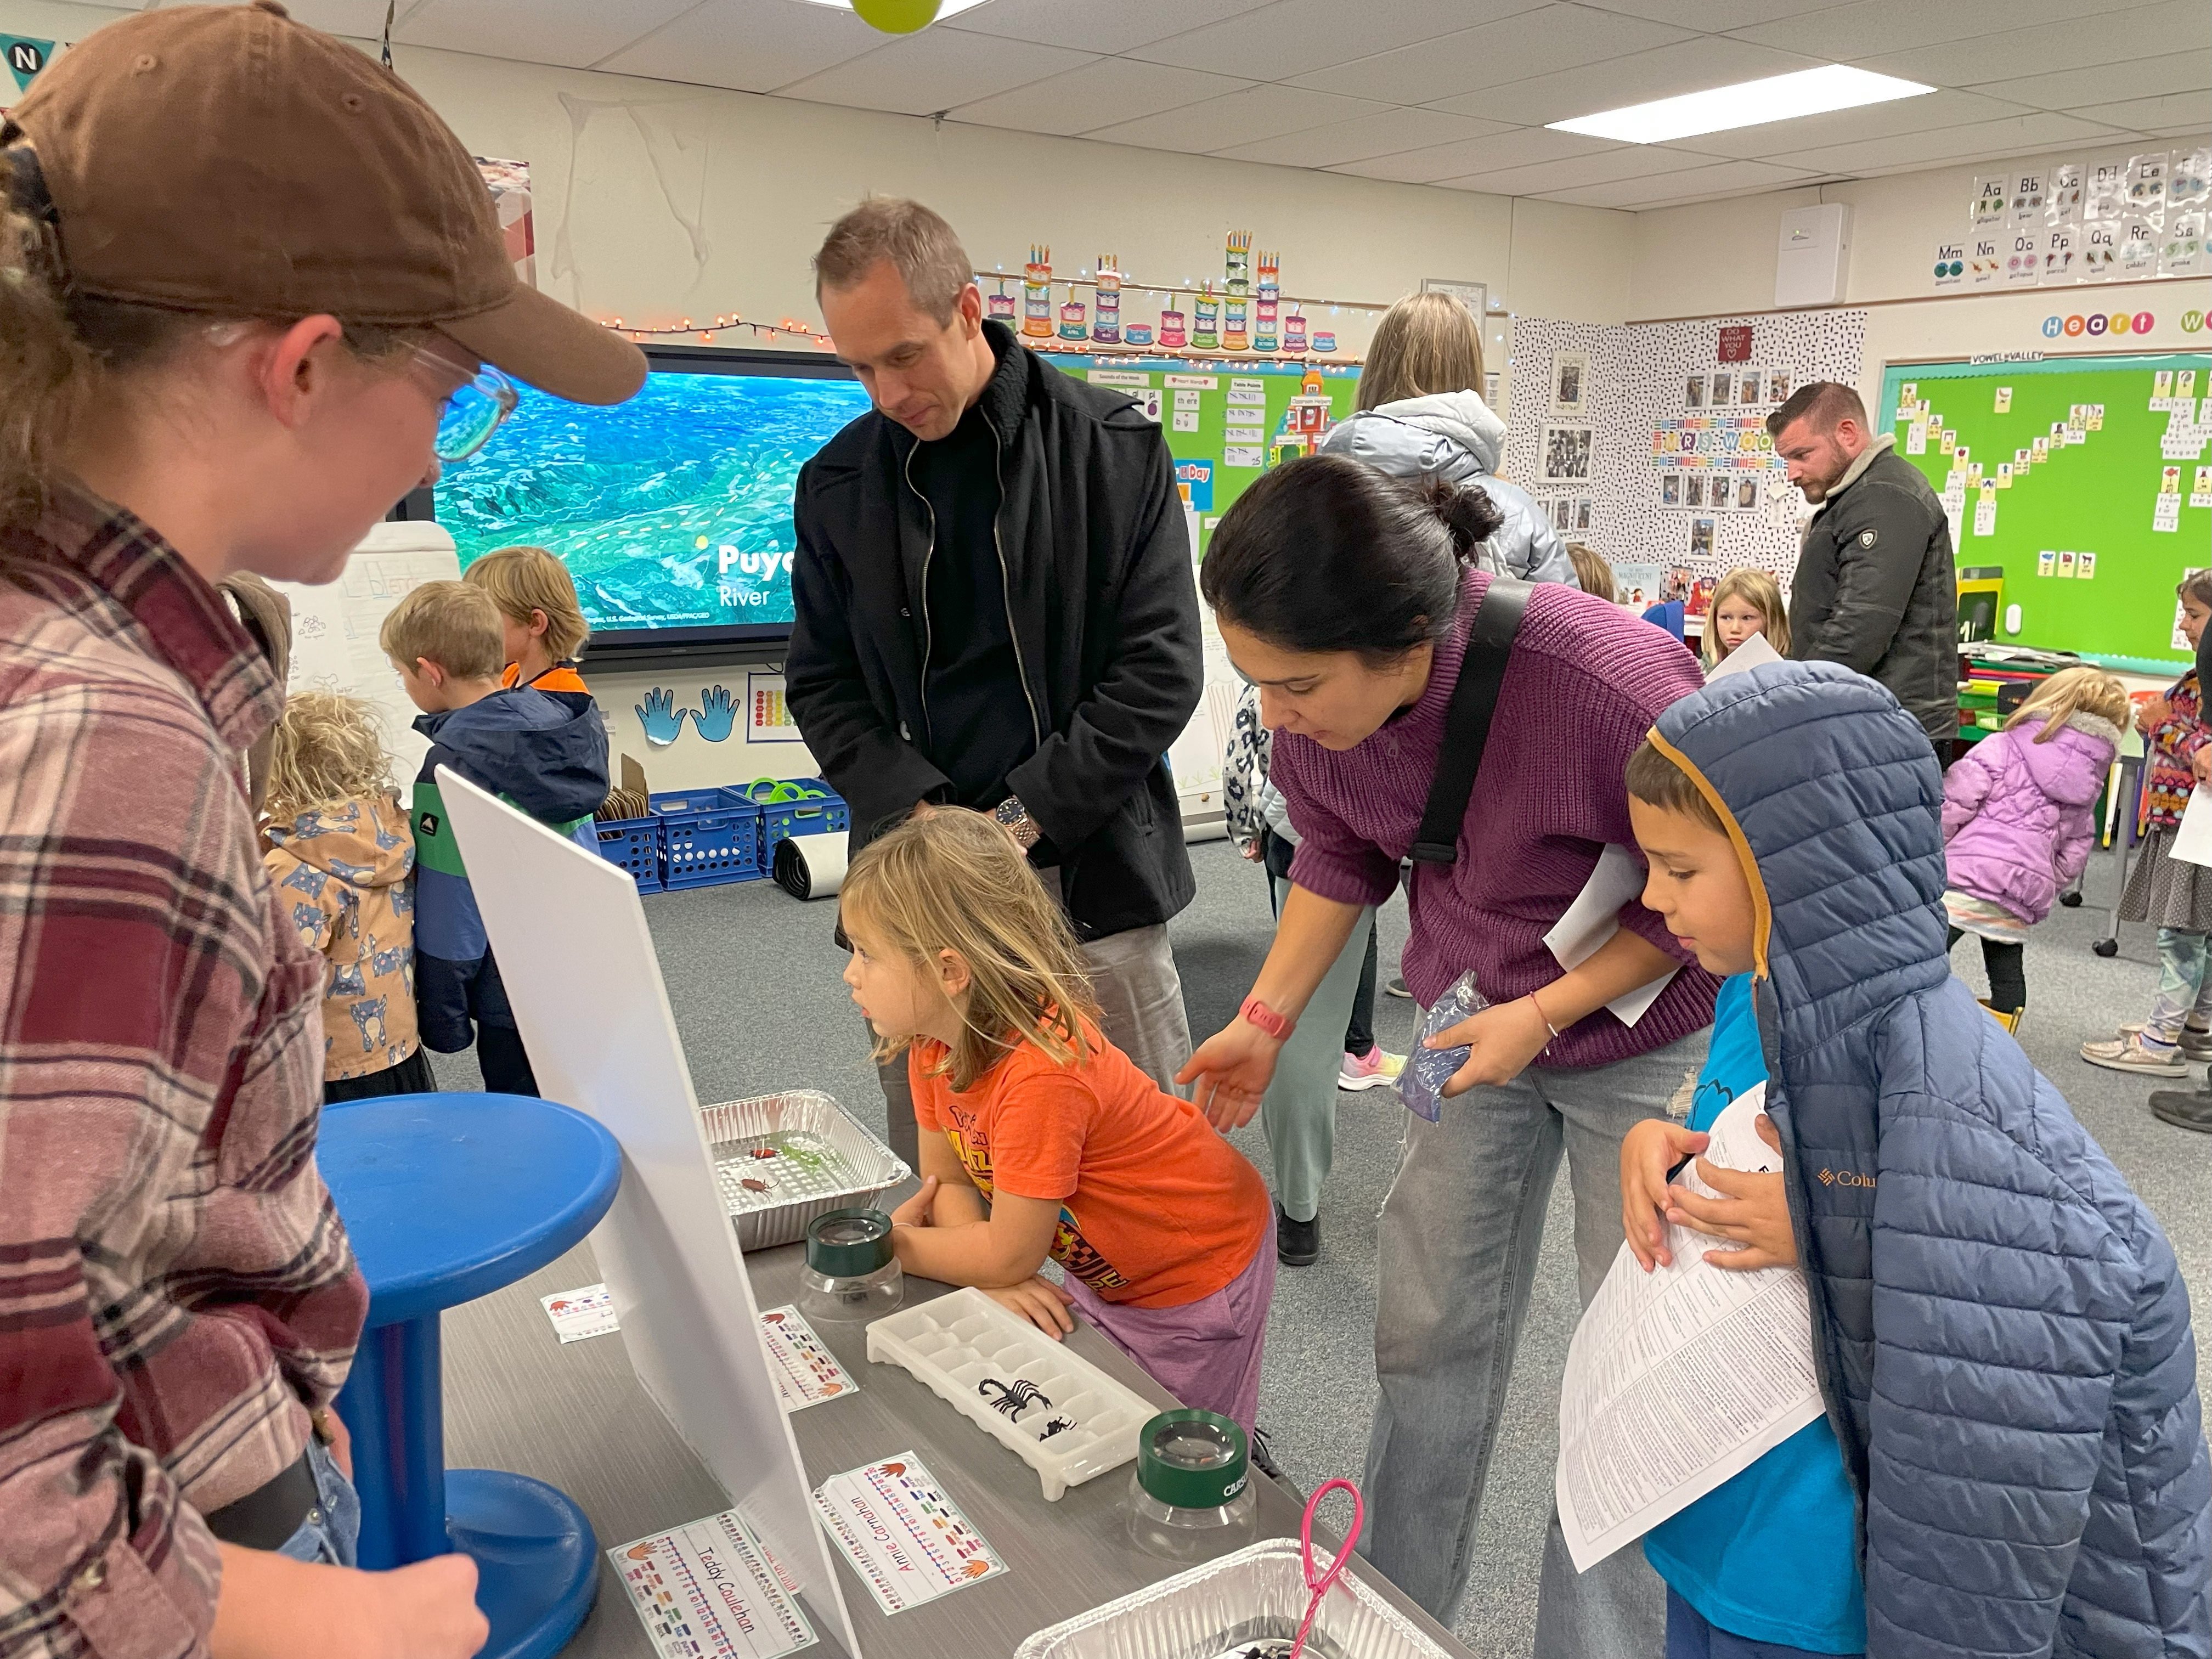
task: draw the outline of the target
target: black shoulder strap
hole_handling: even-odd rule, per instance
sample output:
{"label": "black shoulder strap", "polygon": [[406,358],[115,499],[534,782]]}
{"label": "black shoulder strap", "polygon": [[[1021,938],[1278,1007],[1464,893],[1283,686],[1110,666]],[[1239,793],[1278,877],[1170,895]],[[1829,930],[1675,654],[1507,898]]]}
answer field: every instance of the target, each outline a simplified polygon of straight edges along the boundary
{"label": "black shoulder strap", "polygon": [[1467,651],[1447,713],[1445,731],[1418,836],[1410,855],[1419,863],[1450,865],[1456,861],[1456,847],[1515,637],[1529,599],[1531,583],[1500,576],[1491,580],[1470,630]]}

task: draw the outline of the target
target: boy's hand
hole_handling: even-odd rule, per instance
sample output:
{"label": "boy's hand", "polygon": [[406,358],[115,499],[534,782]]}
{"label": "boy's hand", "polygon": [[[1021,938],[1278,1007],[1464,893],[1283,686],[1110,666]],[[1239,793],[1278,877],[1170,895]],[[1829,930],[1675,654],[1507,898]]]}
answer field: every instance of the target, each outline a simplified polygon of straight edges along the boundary
{"label": "boy's hand", "polygon": [[1425,1040],[1424,1046],[1435,1050],[1468,1046],[1472,1051],[1468,1060],[1448,1081],[1440,1093],[1446,1098],[1453,1098],[1480,1085],[1508,1083],[1527,1068],[1552,1041],[1550,1031],[1533,998],[1523,998],[1487,1008]]}
{"label": "boy's hand", "polygon": [[893,1211],[890,1217],[895,1225],[927,1227],[934,1224],[933,1208],[939,1185],[938,1177],[932,1176],[925,1178],[919,1190]]}
{"label": "boy's hand", "polygon": [[1036,1275],[1012,1286],[985,1289],[988,1297],[1059,1341],[1075,1328],[1075,1319],[1068,1310],[1073,1301],[1073,1294],[1041,1275]]}
{"label": "boy's hand", "polygon": [[[1727,1271],[1750,1271],[1772,1266],[1796,1266],[1799,1259],[1781,1172],[1752,1173],[1717,1168],[1700,1158],[1696,1169],[1700,1178],[1724,1197],[1707,1200],[1680,1188],[1671,1188],[1668,1220],[1697,1231],[1741,1243],[1743,1249],[1705,1252],[1706,1262]],[[1770,1146],[1780,1151],[1778,1133],[1767,1115],[1760,1113],[1755,1123],[1759,1134]]]}
{"label": "boy's hand", "polygon": [[1686,1158],[1705,1149],[1711,1139],[1706,1133],[1692,1131],[1669,1119],[1644,1119],[1633,1126],[1624,1139],[1620,1156],[1624,1233],[1630,1250],[1642,1268],[1649,1273],[1656,1265],[1672,1266],[1671,1254],[1665,1249],[1665,1219],[1671,1200],[1668,1173]]}

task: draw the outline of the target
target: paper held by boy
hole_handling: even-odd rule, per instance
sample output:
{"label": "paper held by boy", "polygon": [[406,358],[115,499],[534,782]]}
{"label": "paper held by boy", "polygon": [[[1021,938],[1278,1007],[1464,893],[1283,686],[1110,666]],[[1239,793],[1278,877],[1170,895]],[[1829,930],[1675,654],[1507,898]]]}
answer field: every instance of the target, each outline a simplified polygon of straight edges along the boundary
{"label": "paper held by boy", "polygon": [[[1583,888],[1543,940],[1563,970],[1570,971],[1590,957],[1618,932],[1620,909],[1641,892],[1647,880],[1644,867],[1632,852],[1619,845],[1607,844]],[[1606,1006],[1625,1025],[1635,1026],[1680,969],[1669,969],[1665,975],[1613,1000]]]}
{"label": "paper held by boy", "polygon": [[[1673,1262],[1644,1273],[1625,1243],[1572,1337],[1563,1388],[1555,1492],[1562,1528],[1577,1571],[1584,1571],[1714,1489],[1822,1415],[1804,1275],[1794,1266],[1732,1273],[1706,1262],[1706,1251],[1731,1247],[1713,1237],[1670,1224],[1665,1243]],[[1779,1170],[1782,1160],[1755,1130],[1766,1091],[1764,1082],[1732,1102],[1714,1123],[1705,1158],[1715,1166],[1757,1173]],[[1691,1164],[1677,1179],[1691,1191],[1716,1197]]]}

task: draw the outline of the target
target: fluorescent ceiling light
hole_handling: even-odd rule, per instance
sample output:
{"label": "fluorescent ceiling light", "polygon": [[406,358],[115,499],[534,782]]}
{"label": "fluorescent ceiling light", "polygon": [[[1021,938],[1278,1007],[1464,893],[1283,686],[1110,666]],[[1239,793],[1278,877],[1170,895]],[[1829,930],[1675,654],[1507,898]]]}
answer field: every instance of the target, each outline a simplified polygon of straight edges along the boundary
{"label": "fluorescent ceiling light", "polygon": [[1556,130],[1634,143],[1653,143],[1706,133],[1753,126],[1928,94],[1933,87],[1843,65],[1829,65],[1656,100],[1547,125]]}
{"label": "fluorescent ceiling light", "polygon": [[[986,0],[941,0],[934,21],[941,21],[983,3]],[[852,0],[809,0],[809,3],[850,11],[854,9]]]}

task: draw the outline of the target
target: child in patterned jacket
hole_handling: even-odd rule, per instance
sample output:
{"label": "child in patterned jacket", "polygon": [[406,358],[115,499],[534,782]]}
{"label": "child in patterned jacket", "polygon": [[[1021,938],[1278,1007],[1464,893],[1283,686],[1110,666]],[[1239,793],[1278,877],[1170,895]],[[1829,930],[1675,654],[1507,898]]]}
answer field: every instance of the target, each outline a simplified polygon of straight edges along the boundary
{"label": "child in patterned jacket", "polygon": [[301,937],[329,962],[324,1006],[325,1103],[431,1091],[436,1086],[417,1038],[413,957],[413,840],[406,814],[398,804],[375,711],[364,702],[331,691],[308,690],[289,696],[270,761],[264,865]]}

